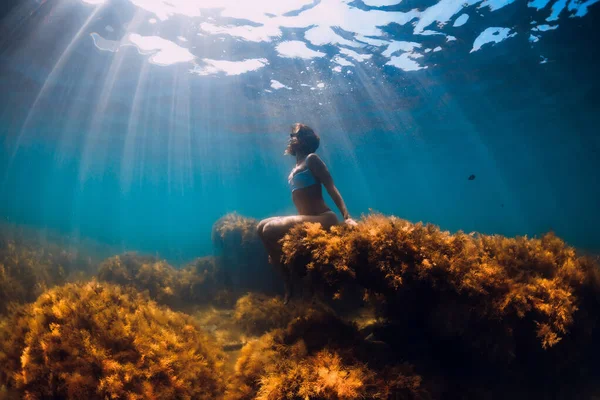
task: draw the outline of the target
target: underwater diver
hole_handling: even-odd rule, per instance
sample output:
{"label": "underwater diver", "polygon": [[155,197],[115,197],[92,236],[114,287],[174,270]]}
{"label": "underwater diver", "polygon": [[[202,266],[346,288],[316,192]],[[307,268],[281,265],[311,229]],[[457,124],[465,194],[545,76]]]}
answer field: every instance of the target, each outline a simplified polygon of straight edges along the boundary
{"label": "underwater diver", "polygon": [[325,230],[339,223],[335,213],[326,204],[323,198],[321,185],[325,186],[328,193],[340,211],[346,224],[354,227],[357,223],[350,217],[343,200],[325,164],[315,152],[320,145],[320,138],[311,128],[303,124],[297,123],[292,126],[289,142],[283,155],[291,155],[296,157],[296,164],[289,175],[288,180],[292,195],[292,199],[299,215],[279,217],[273,217],[262,220],[257,227],[258,234],[262,240],[267,250],[271,264],[283,274],[285,290],[284,304],[288,303],[292,295],[293,286],[291,280],[291,271],[283,266],[281,260],[282,252],[279,240],[296,224],[307,222],[319,222]]}

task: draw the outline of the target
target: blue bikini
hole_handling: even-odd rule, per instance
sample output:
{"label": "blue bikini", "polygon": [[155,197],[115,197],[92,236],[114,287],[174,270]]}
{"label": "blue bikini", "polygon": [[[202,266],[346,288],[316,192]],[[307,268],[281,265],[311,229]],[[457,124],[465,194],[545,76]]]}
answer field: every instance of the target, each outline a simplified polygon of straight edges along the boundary
{"label": "blue bikini", "polygon": [[299,172],[289,178],[288,182],[293,193],[296,190],[308,187],[319,183],[313,175],[310,169],[306,168],[306,169]]}

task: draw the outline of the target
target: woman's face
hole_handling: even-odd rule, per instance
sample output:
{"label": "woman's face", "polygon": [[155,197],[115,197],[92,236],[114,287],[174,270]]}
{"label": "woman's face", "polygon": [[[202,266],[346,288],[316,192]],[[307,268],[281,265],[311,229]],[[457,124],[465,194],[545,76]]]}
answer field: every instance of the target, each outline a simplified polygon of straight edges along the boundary
{"label": "woman's face", "polygon": [[300,145],[300,141],[297,133],[290,133],[290,136],[286,150],[286,154],[291,154],[289,155],[295,156],[297,151],[298,150]]}

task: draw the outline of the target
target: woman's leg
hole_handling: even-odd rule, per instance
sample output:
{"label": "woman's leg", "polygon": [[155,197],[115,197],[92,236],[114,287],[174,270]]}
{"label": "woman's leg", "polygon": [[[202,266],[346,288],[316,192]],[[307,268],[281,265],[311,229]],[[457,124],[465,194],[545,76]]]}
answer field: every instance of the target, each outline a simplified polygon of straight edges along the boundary
{"label": "woman's leg", "polygon": [[297,224],[307,222],[319,222],[326,230],[338,222],[335,213],[330,211],[316,216],[301,215],[275,218],[267,222],[263,225],[260,234],[270,255],[271,262],[275,268],[281,271],[284,278],[285,293],[284,303],[287,304],[292,293],[291,271],[281,264],[282,251],[281,246],[278,242],[291,228]]}
{"label": "woman's leg", "polygon": [[260,238],[264,241],[264,228],[266,224],[281,217],[269,217],[271,218],[267,218],[260,221],[257,226],[257,233]]}
{"label": "woman's leg", "polygon": [[257,227],[257,233],[264,245],[267,251],[269,258],[270,263],[273,257],[274,259],[273,250],[273,245],[270,240],[267,239],[264,234],[264,227],[270,222],[281,218],[283,217],[272,217],[261,220],[258,224]]}
{"label": "woman's leg", "polygon": [[281,255],[278,250],[277,242],[273,243],[270,237],[265,236],[264,229],[267,224],[274,221],[279,219],[283,217],[273,217],[261,220],[257,226],[257,233],[263,243],[268,254],[269,261],[277,272],[282,274],[285,289],[286,297],[289,290],[288,286],[289,280],[285,269],[281,267],[280,259]]}

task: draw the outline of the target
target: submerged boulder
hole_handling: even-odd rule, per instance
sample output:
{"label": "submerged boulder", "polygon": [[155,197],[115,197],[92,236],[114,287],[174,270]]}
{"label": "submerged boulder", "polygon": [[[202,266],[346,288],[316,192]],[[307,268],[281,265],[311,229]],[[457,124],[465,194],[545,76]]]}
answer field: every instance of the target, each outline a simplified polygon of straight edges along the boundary
{"label": "submerged boulder", "polygon": [[414,372],[410,366],[393,359],[387,364],[381,362],[386,356],[372,347],[362,338],[355,325],[341,319],[328,310],[317,310],[306,307],[304,313],[295,317],[284,329],[276,329],[246,344],[243,348],[235,366],[235,373],[228,386],[225,398],[229,400],[255,399],[262,400],[289,399],[319,399],[328,400],[368,398],[375,398],[428,399],[428,391],[422,383],[422,378]]}
{"label": "submerged boulder", "polygon": [[[448,374],[452,371],[461,371],[462,379],[477,380],[484,388],[499,380],[525,391],[545,388],[549,394],[559,386],[573,388],[600,378],[600,369],[595,361],[600,354],[600,269],[590,258],[579,257],[574,249],[552,233],[536,238],[443,232],[434,225],[409,222],[398,218],[369,214],[355,228],[336,226],[327,231],[318,224],[308,223],[294,227],[282,240],[284,260],[290,268],[307,268],[340,301],[344,301],[346,287],[362,287],[361,297],[377,309],[384,322],[373,334],[379,339],[385,341],[398,356],[406,358],[412,363],[433,369],[435,374]],[[501,398],[505,391],[498,391],[499,395],[491,398]]]}
{"label": "submerged boulder", "polygon": [[158,303],[168,305],[179,309],[218,301],[221,298],[225,298],[227,302],[233,302],[227,292],[227,287],[223,273],[213,257],[202,257],[194,260],[182,268],[178,269],[172,266],[165,261],[152,256],[140,255],[136,253],[125,253],[105,259],[100,265],[97,275],[99,280],[134,288],[139,291],[147,293],[150,298]]}
{"label": "submerged boulder", "polygon": [[241,216],[236,213],[231,213],[222,217],[214,223],[212,231],[212,239],[215,256],[219,267],[225,275],[231,289],[236,292],[241,293],[252,291],[274,294],[281,292],[282,288],[282,279],[268,262],[268,255],[257,233],[258,220]]}
{"label": "submerged boulder", "polygon": [[32,304],[21,308],[0,326],[0,386],[7,390],[16,390],[22,397],[31,399],[46,398],[94,399],[115,398],[176,398],[213,399],[218,397],[224,390],[223,356],[208,335],[203,332],[191,317],[159,306],[132,290],[126,290],[110,284],[92,282],[85,284],[68,284],[45,292]]}

